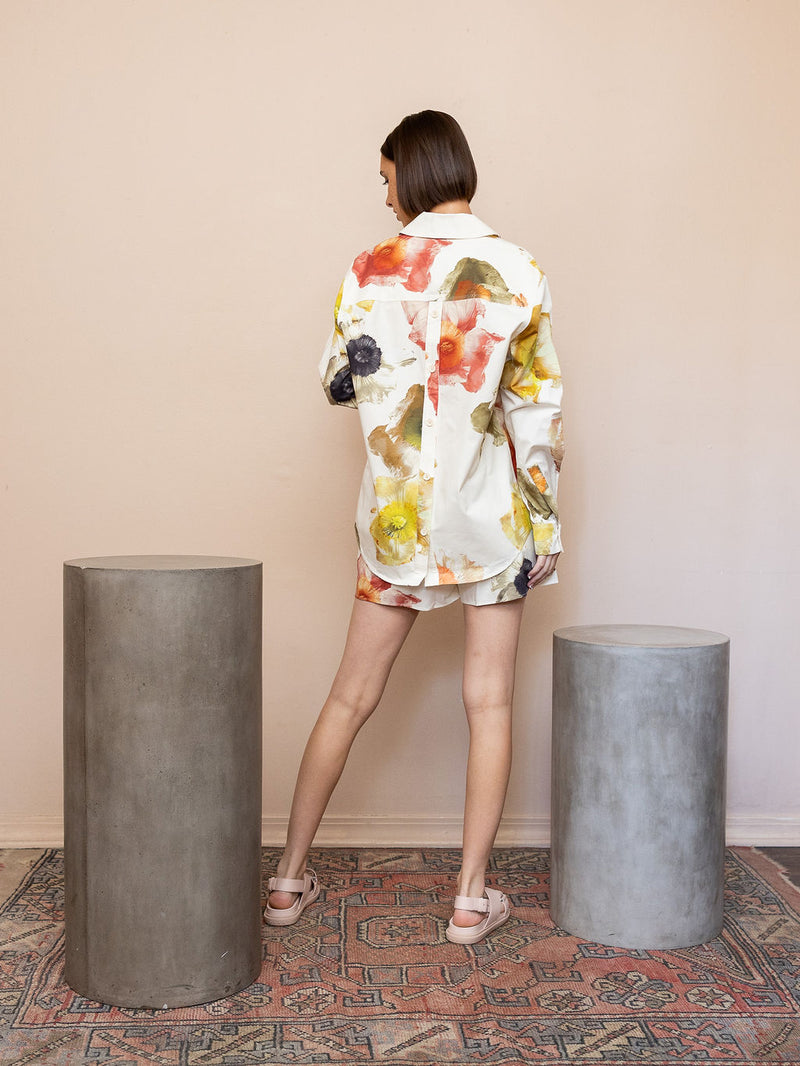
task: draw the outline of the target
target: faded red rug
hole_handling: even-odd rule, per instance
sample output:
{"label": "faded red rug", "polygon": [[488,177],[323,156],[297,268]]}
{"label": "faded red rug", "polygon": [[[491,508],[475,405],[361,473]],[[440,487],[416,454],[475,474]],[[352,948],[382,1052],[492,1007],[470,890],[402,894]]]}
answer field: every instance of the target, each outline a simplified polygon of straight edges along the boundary
{"label": "faded red rug", "polygon": [[[3,1066],[88,1064],[190,1066],[303,1063],[483,1064],[562,1063],[800,1063],[800,895],[769,860],[753,849],[730,849],[727,854],[725,928],[720,938],[704,946],[678,951],[625,951],[579,940],[554,927],[548,912],[549,851],[535,848],[495,850],[488,882],[508,892],[514,907],[512,919],[485,943],[470,948],[447,943],[443,934],[451,910],[458,851],[446,849],[317,849],[312,860],[325,887],[321,903],[308,911],[294,928],[264,930],[264,964],[258,982],[234,997],[203,1006],[162,1012],[111,1008],[81,999],[63,984],[62,853],[51,849],[42,856],[0,910],[0,1062]],[[273,870],[277,851],[264,849],[265,877]]]}

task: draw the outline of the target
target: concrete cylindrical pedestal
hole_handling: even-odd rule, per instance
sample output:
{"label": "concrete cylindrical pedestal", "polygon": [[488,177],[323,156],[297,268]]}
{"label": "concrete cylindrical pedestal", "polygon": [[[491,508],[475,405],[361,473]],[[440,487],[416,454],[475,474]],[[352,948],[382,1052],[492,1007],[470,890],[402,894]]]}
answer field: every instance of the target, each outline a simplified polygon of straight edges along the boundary
{"label": "concrete cylindrical pedestal", "polygon": [[606,625],[562,628],[554,634],[551,912],[556,925],[587,940],[631,948],[674,948],[705,942],[718,935],[722,925],[729,639],[724,635],[700,630],[658,626]]}
{"label": "concrete cylindrical pedestal", "polygon": [[260,870],[261,791],[261,562],[243,559],[178,556],[139,556],[71,560],[64,565],[64,670],[66,982],[88,999],[126,1007],[170,1008],[206,1002],[235,993],[255,980],[261,965]]}

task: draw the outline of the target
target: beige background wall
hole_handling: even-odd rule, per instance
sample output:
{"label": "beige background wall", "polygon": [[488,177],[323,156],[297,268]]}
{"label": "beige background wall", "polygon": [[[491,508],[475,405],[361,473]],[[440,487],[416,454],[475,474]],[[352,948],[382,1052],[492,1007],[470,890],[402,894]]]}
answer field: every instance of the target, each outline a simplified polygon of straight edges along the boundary
{"label": "beige background wall", "polygon": [[[555,336],[565,370],[568,453],[561,485],[567,544],[559,586],[538,591],[528,603],[518,676],[516,760],[501,840],[538,843],[548,840],[550,633],[555,626],[606,621],[654,622],[720,629],[733,638],[728,829],[731,842],[800,843],[797,671],[797,396],[800,388],[798,270],[798,57],[800,6],[795,0],[541,0],[280,3],[267,0],[1,0],[0,31],[2,203],[2,689],[0,693],[0,843],[57,843],[61,835],[61,562],[79,555],[164,552],[251,555],[266,562],[264,840],[281,839],[299,753],[338,660],[354,582],[352,518],[363,453],[355,415],[327,407],[315,375],[341,273],[354,253],[397,230],[377,174],[378,145],[403,114],[428,106],[454,112],[472,143],[481,179],[474,211],[535,255],[552,282]],[[361,736],[319,839],[354,842],[457,842],[466,736],[459,700],[461,612],[455,607],[418,621],[380,710]]]}

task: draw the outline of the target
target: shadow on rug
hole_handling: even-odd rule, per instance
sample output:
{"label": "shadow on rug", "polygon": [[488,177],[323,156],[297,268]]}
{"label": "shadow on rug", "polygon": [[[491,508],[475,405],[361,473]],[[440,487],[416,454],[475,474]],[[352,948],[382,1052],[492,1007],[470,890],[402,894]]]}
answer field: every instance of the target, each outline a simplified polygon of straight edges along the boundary
{"label": "shadow on rug", "polygon": [[[625,951],[579,940],[554,927],[548,912],[549,852],[544,848],[495,850],[487,883],[507,891],[515,910],[509,922],[484,943],[468,948],[444,940],[460,853],[449,849],[315,849],[311,859],[325,888],[320,903],[309,909],[294,928],[264,930],[264,964],[257,982],[232,998],[197,1007],[160,1011],[112,1008],[82,999],[63,984],[63,854],[46,850],[0,910],[0,1063],[57,1066],[88,1064],[190,1066],[303,1063],[465,1064],[699,1062],[800,1064],[800,895],[769,860],[750,848],[726,852],[726,919],[722,936],[705,946],[673,951]],[[278,849],[264,849],[265,877],[273,871]]]}

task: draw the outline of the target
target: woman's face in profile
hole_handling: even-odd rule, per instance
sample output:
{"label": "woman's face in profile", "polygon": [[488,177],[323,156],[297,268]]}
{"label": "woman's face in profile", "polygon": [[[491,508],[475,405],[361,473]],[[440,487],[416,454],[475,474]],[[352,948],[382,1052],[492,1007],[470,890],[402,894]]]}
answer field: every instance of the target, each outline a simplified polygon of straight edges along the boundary
{"label": "woman's face in profile", "polygon": [[396,168],[395,163],[380,155],[380,174],[387,188],[386,205],[393,210],[394,214],[403,226],[407,225],[413,217],[404,212],[398,200],[396,186]]}

